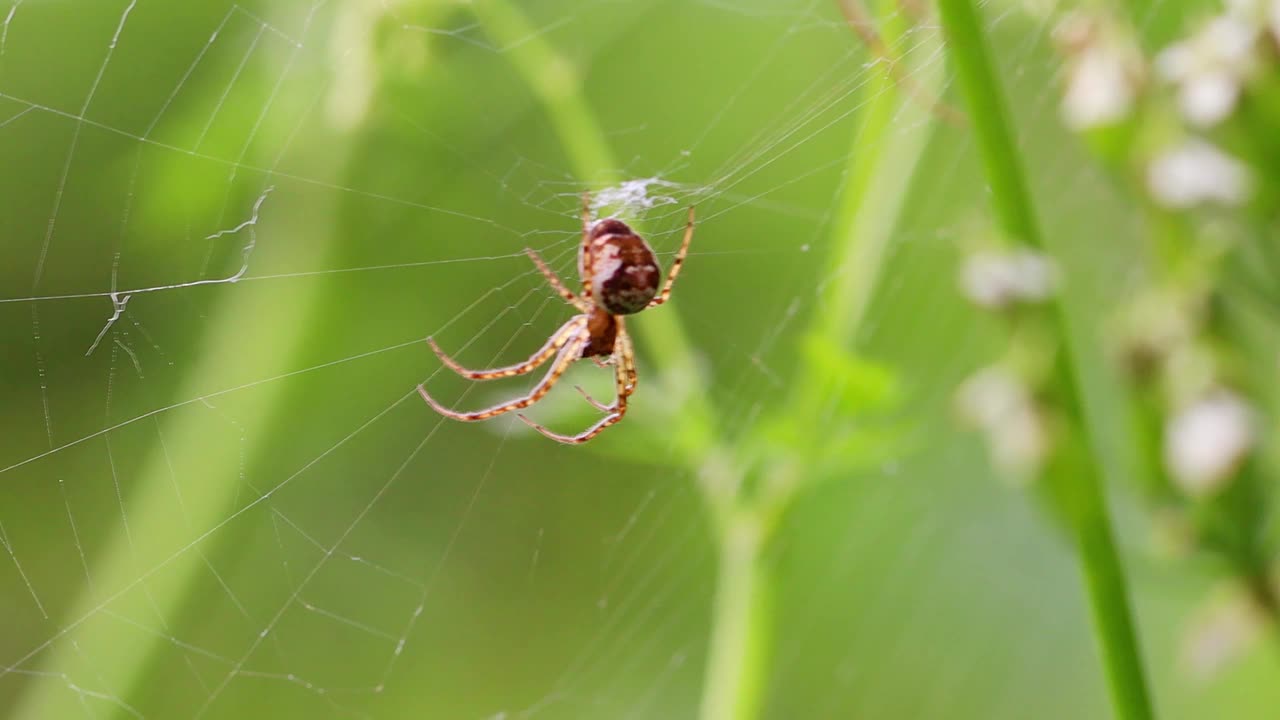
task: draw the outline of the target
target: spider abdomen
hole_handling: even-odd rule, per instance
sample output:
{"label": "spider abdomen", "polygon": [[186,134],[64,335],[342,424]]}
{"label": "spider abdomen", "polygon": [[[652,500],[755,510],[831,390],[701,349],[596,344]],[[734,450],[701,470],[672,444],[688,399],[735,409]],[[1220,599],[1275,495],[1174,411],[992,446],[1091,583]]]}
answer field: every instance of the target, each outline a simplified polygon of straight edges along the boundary
{"label": "spider abdomen", "polygon": [[646,308],[657,293],[661,279],[661,271],[653,251],[644,240],[622,221],[611,218],[598,222],[592,229],[592,291],[598,303],[608,312],[618,315],[634,314]]}

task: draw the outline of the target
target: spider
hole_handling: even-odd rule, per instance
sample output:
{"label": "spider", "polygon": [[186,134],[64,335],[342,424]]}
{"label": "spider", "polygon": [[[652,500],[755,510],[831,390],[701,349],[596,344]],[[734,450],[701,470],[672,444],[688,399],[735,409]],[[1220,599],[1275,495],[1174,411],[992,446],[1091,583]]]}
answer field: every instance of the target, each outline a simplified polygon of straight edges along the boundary
{"label": "spider", "polygon": [[438,413],[457,420],[470,422],[483,420],[531,406],[546,395],[573,362],[589,357],[600,367],[614,365],[616,398],[612,405],[601,404],[578,386],[579,392],[606,416],[578,435],[563,435],[552,431],[517,412],[518,418],[546,437],[567,444],[585,443],[626,415],[628,397],[634,392],[637,381],[634,347],[625,326],[624,317],[667,302],[687,253],[694,230],[694,208],[690,206],[682,243],[660,292],[661,269],[649,244],[622,221],[612,217],[590,222],[589,194],[583,194],[582,233],[578,266],[582,287],[580,295],[570,291],[536,252],[526,247],[525,252],[560,297],[580,311],[557,330],[540,349],[523,362],[503,367],[479,370],[465,368],[450,357],[429,336],[428,345],[448,368],[471,380],[489,380],[527,374],[555,357],[544,378],[525,396],[481,410],[461,412],[443,406],[430,396],[423,385],[417,386],[422,398]]}

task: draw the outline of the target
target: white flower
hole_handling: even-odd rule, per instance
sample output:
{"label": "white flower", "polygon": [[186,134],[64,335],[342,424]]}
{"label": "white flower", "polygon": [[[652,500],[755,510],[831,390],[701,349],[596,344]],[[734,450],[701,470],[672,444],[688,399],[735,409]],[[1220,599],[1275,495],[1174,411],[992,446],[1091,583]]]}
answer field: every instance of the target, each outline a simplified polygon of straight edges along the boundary
{"label": "white flower", "polygon": [[1118,33],[1105,17],[1079,11],[1066,14],[1054,29],[1055,42],[1067,58],[1066,84],[1062,107],[1063,119],[1071,129],[1082,130],[1115,124],[1125,119],[1133,109],[1143,73],[1143,61],[1125,35]]}
{"label": "white flower", "polygon": [[1065,122],[1073,129],[1082,130],[1115,124],[1125,119],[1133,108],[1136,92],[1135,83],[1122,53],[1104,46],[1096,45],[1083,50],[1075,59],[1070,68],[1062,109]]}
{"label": "white flower", "polygon": [[1045,300],[1053,294],[1057,285],[1056,267],[1051,259],[1040,253],[1022,249],[1006,252],[980,252],[970,255],[964,263],[961,273],[961,285],[965,295],[974,303],[984,308],[1003,308],[1019,302],[1036,302]]}
{"label": "white flower", "polygon": [[1239,17],[1256,25],[1271,33],[1277,43],[1280,43],[1280,0],[1226,0],[1226,6],[1228,14]]}
{"label": "white flower", "polygon": [[1253,447],[1255,440],[1252,414],[1248,406],[1237,396],[1225,390],[1217,390],[1184,408],[1165,424],[1164,453],[1166,466],[1178,486],[1190,496],[1204,496],[1220,488],[1232,475]]}
{"label": "white flower", "polygon": [[1004,368],[996,366],[981,370],[963,383],[957,393],[958,410],[966,420],[984,432],[995,466],[1019,480],[1030,478],[1038,469],[1049,449],[1049,437],[1047,428],[1029,391],[1018,377]]}
{"label": "white flower", "polygon": [[1251,73],[1255,64],[1254,52],[1259,34],[1257,25],[1241,13],[1229,13],[1214,18],[1197,34],[1160,52],[1156,57],[1155,68],[1161,77],[1179,87],[1178,99],[1181,112],[1191,124],[1208,128],[1226,118],[1235,108],[1244,82]]}
{"label": "white flower", "polygon": [[1159,203],[1169,208],[1184,209],[1203,203],[1212,202],[1228,205],[1237,205],[1246,200],[1251,188],[1251,177],[1247,168],[1234,158],[1201,140],[1192,139],[1154,159],[1148,167],[1147,180],[1150,192]]}

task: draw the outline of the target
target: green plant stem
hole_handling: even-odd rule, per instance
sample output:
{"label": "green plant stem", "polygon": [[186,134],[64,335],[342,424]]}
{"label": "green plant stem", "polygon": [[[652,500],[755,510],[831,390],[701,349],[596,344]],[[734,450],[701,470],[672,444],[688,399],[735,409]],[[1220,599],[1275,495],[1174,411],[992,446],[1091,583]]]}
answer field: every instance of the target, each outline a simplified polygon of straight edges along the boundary
{"label": "green plant stem", "polygon": [[[901,65],[895,70],[882,63],[865,86],[859,125],[852,137],[845,183],[832,224],[827,275],[807,335],[821,338],[840,350],[851,352],[883,275],[888,248],[909,196],[909,186],[935,127],[930,109],[899,87],[897,78],[910,70],[916,89],[932,96],[941,84],[942,66],[937,62],[913,69],[906,58],[896,59]],[[760,509],[770,521],[780,516],[805,482],[822,449],[812,444],[773,463],[766,470]],[[799,427],[806,427],[820,417],[838,389],[818,363],[810,361],[803,374],[809,381],[798,384],[791,396],[785,415]],[[890,18],[879,25],[878,39],[882,49],[896,47],[905,29],[905,17],[894,7],[880,7],[880,16]],[[933,55],[941,46],[940,40],[928,38],[919,42],[916,49],[923,58]]]}
{"label": "green plant stem", "polygon": [[[832,225],[828,270],[806,336],[818,337],[842,351],[851,351],[882,277],[893,232],[906,206],[909,186],[935,128],[929,108],[906,94],[897,82],[907,67],[903,58],[897,69],[882,64],[865,86],[859,124],[852,137],[845,182]],[[757,494],[739,498],[733,526],[725,532],[729,538],[759,535],[762,554],[790,503],[806,488],[823,461],[823,450],[813,434],[803,434],[798,443],[780,455],[764,458],[760,470],[763,480]],[[755,642],[713,642],[713,652],[728,658],[738,653],[745,657],[748,671],[757,671],[765,662],[755,660],[771,633],[766,613],[751,603],[766,603],[771,591],[770,574],[759,556],[753,569],[731,555],[741,550],[732,545],[725,550],[720,583],[722,599],[718,612],[717,638],[744,629],[754,633]],[[838,383],[812,358],[781,417],[795,427],[809,427],[822,416]],[[714,674],[710,679],[702,710],[704,720],[754,718],[764,680],[757,674],[747,676],[741,687],[754,694],[738,696],[720,692]],[[895,46],[905,27],[905,18],[894,8],[880,8],[890,19],[880,25],[881,48]],[[916,88],[930,94],[940,85],[942,68],[937,62],[919,69],[912,77]],[[942,45],[935,37],[917,44],[922,56],[929,56]],[[764,441],[748,442],[738,455],[749,458]],[[736,706],[716,701],[725,696],[738,698]],[[722,666],[714,653],[711,667]]]}
{"label": "green plant stem", "polygon": [[[553,47],[516,5],[506,0],[485,0],[469,6],[494,44],[506,48],[505,53],[545,111],[576,175],[585,183],[613,184],[619,182],[618,166],[602,130],[583,93],[581,77],[572,63]],[[701,388],[696,353],[678,316],[668,306],[628,326],[653,350],[652,357],[662,365],[661,380],[674,395],[672,406],[681,408],[680,416],[672,434],[686,458],[713,456],[718,432],[710,402]]]}
{"label": "green plant stem", "polygon": [[[851,350],[879,285],[893,231],[905,206],[909,185],[934,129],[930,109],[904,94],[897,81],[902,70],[884,66],[866,84],[860,123],[851,140],[850,161],[832,229],[828,271],[808,332],[843,350]],[[718,589],[715,630],[701,716],[705,720],[746,720],[757,716],[764,685],[770,614],[771,578],[763,554],[787,507],[802,491],[822,460],[822,448],[809,440],[782,456],[767,458],[760,470],[764,480],[757,494],[740,497],[726,527]],[[803,374],[807,379],[794,390],[782,417],[797,427],[807,427],[820,417],[830,398],[834,383],[813,361]],[[883,12],[892,19],[880,26],[881,49],[894,46],[906,23],[901,13]],[[941,66],[933,64],[913,78],[928,93],[940,84]],[[739,448],[741,457],[750,458],[762,443]],[[929,55],[931,41],[919,43],[923,55]],[[725,668],[736,669],[736,677],[717,672]]]}
{"label": "green plant stem", "polygon": [[713,615],[715,623],[710,643],[705,685],[700,713],[701,720],[749,720],[757,716],[762,699],[771,631],[771,591],[768,568],[763,555],[767,539],[765,530],[753,513],[746,512],[727,523],[722,542]]}
{"label": "green plant stem", "polygon": [[[734,513],[734,504],[744,476],[720,441],[712,404],[704,392],[693,346],[678,317],[669,306],[631,324],[661,369],[660,379],[671,405],[680,411],[672,420],[670,436],[678,445],[684,460],[697,474],[718,538],[719,574],[712,615],[712,631],[702,706],[704,718],[744,720],[753,716],[762,695],[766,654],[763,649],[769,624],[767,606],[763,601],[761,552],[764,538],[749,514]],[[504,0],[484,0],[471,8],[494,43],[509,48],[507,55],[544,108],[576,174],[586,182],[617,183],[617,166],[604,135],[585,98],[577,72],[539,33],[515,5]]]}
{"label": "green plant stem", "polygon": [[[749,720],[757,716],[764,696],[772,622],[771,583],[765,553],[776,516],[800,487],[815,458],[810,454],[780,464],[768,473],[782,492],[748,497],[741,492],[753,447],[741,447],[733,454],[722,444],[711,403],[703,391],[692,346],[675,313],[659,312],[632,323],[660,368],[664,392],[680,410],[671,429],[687,463],[697,472],[717,536],[719,568],[701,709],[702,720]],[[849,172],[834,227],[830,275],[813,321],[812,333],[824,333],[843,347],[851,344],[865,315],[881,273],[892,229],[903,209],[907,186],[932,132],[928,109],[903,99],[888,67],[868,82],[863,120],[853,140]],[[581,80],[571,65],[551,47],[514,5],[506,0],[487,0],[472,7],[494,44],[507,47],[516,69],[544,107],[578,177],[585,181],[615,183],[620,179],[606,140],[582,93]],[[826,389],[808,383],[810,392],[798,391],[789,414],[798,424],[812,422],[825,403]],[[889,43],[897,39],[902,20],[884,26]]]}
{"label": "green plant stem", "polygon": [[[118,523],[90,558],[89,578],[39,662],[51,671],[37,675],[12,708],[9,718],[37,720],[85,716],[87,697],[61,669],[83,667],[86,652],[110,650],[111,663],[94,666],[91,675],[123,703],[114,714],[126,718],[127,704],[149,695],[148,670],[171,644],[168,633],[139,633],[134,618],[158,618],[161,623],[180,616],[209,572],[208,555],[211,537],[235,508],[237,494],[243,491],[242,464],[275,451],[270,443],[287,387],[284,383],[262,384],[250,398],[237,398],[235,421],[244,441],[239,455],[210,442],[211,413],[185,409],[168,415],[156,430],[163,433],[127,489],[127,522]],[[234,386],[246,376],[278,377],[295,367],[324,296],[321,287],[298,290],[283,304],[243,283],[212,307],[199,358],[176,397],[210,399],[211,409],[219,402],[210,390]],[[283,197],[274,194],[267,202],[274,216],[290,217],[291,231],[307,238],[308,250],[320,258],[331,251],[335,240],[333,214],[289,205]],[[259,247],[254,255],[270,265],[270,253],[294,251],[277,243]],[[199,467],[201,482],[179,482],[184,470]],[[272,351],[245,355],[245,343]],[[328,158],[337,161],[343,148],[334,146]],[[99,717],[114,716],[105,704]],[[181,512],[173,512],[176,493]],[[175,470],[171,458],[184,460]]]}
{"label": "green plant stem", "polygon": [[[884,71],[868,81],[863,119],[852,139],[849,168],[832,228],[832,249],[827,265],[831,278],[824,283],[807,335],[824,338],[841,350],[850,350],[879,280],[891,231],[906,193],[906,181],[916,164],[889,151],[889,137],[895,112],[902,109],[892,78]],[[767,469],[759,505],[773,524],[794,497],[821,450],[818,437],[806,433],[799,438],[805,443]],[[811,359],[804,374],[810,379],[793,390],[785,416],[803,428],[818,418],[835,390],[835,381]],[[880,189],[882,203],[870,202]],[[877,177],[880,170],[886,171],[886,177]],[[920,143],[914,158],[919,158]]]}
{"label": "green plant stem", "polygon": [[[1069,449],[1080,455],[1070,482],[1068,510],[1090,599],[1096,637],[1103,655],[1114,716],[1127,720],[1149,720],[1153,715],[1131,614],[1125,576],[1115,545],[1099,473],[1087,442],[1072,446],[1068,437]],[[1021,154],[1012,137],[1005,102],[989,58],[986,39],[970,0],[939,0],[942,23],[972,125],[975,129],[998,220],[1011,239],[1041,249],[1043,243],[1019,159]],[[1069,328],[1061,301],[1053,303],[1052,314],[1055,334],[1067,344],[1059,359],[1057,377],[1070,427],[1090,436],[1081,407],[1077,371],[1072,357]]]}
{"label": "green plant stem", "polygon": [[[851,345],[861,325],[876,289],[892,230],[906,196],[906,184],[916,163],[884,163],[885,156],[897,162],[891,141],[897,114],[913,109],[902,105],[896,82],[886,65],[882,72],[875,73],[867,83],[862,121],[853,138],[846,181],[833,225],[833,250],[829,264],[835,276],[824,288],[812,330],[844,348]],[[896,43],[903,15],[897,14],[897,22],[885,24],[879,36],[885,46]],[[908,125],[923,118],[901,118],[901,124]],[[917,143],[915,157],[919,156],[924,143]],[[925,115],[916,108],[915,115]]]}

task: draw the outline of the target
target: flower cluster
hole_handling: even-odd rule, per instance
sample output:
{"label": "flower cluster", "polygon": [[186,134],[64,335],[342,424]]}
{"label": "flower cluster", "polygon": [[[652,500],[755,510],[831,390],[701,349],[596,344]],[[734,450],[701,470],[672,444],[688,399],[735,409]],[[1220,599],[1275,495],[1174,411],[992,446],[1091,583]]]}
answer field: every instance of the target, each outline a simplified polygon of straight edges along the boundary
{"label": "flower cluster", "polygon": [[1078,12],[1065,16],[1054,33],[1065,60],[1064,89],[1061,113],[1070,128],[1093,135],[1120,130],[1126,147],[1137,146],[1150,197],[1161,206],[1177,210],[1209,204],[1239,206],[1252,200],[1256,184],[1250,164],[1244,160],[1251,148],[1228,142],[1235,135],[1232,126],[1253,121],[1245,116],[1272,102],[1270,85],[1280,50],[1280,0],[1233,0],[1222,13],[1205,19],[1190,35],[1161,49],[1149,61],[1143,58],[1132,35],[1122,23],[1102,15]]}
{"label": "flower cluster", "polygon": [[1222,14],[1209,20],[1196,34],[1163,50],[1155,57],[1155,69],[1160,78],[1176,88],[1178,107],[1184,119],[1195,127],[1204,128],[1215,126],[1230,116],[1238,104],[1245,85],[1256,72],[1259,65],[1258,46],[1262,33],[1254,13],[1243,12],[1234,6]]}
{"label": "flower cluster", "polygon": [[978,371],[962,384],[957,394],[957,403],[960,414],[968,423],[984,434],[993,463],[1009,478],[1022,482],[1035,478],[1050,449],[1050,435],[1045,413],[1025,380],[1010,368],[1002,365],[993,365]]}
{"label": "flower cluster", "polygon": [[1096,16],[1081,12],[1075,12],[1065,17],[1055,28],[1054,39],[1066,58],[1066,85],[1062,107],[1063,120],[1071,128],[1079,131],[1116,125],[1127,120],[1135,110],[1145,78],[1145,70],[1140,53],[1130,40],[1116,25]]}
{"label": "flower cluster", "polygon": [[[1280,325],[1280,163],[1280,0],[1226,0],[1223,10],[1194,22],[1183,37],[1163,42],[1144,38],[1156,50],[1144,58],[1138,34],[1121,20],[1096,14],[1072,14],[1061,20],[1056,35],[1064,60],[1063,118],[1140,197],[1153,262],[1150,285],[1116,312],[1112,324],[1115,353],[1127,378],[1151,477],[1144,486],[1155,509],[1153,526],[1176,527],[1190,542],[1178,544],[1220,560],[1250,609],[1269,608],[1272,622],[1280,623],[1280,593],[1272,566],[1280,551],[1263,529],[1267,512],[1258,507],[1280,502],[1267,462],[1267,432],[1277,412],[1266,389],[1274,383],[1275,363],[1259,367],[1256,357]],[[1258,624],[1220,613],[1194,633],[1187,666],[1207,673],[1243,645],[1238,636]],[[1242,314],[1269,319],[1272,328],[1243,330]]]}
{"label": "flower cluster", "polygon": [[960,386],[956,399],[958,412],[967,423],[983,433],[994,465],[1007,477],[1023,483],[1037,476],[1053,447],[1051,428],[1053,411],[1039,396],[1046,372],[1046,360],[1038,333],[1018,333],[1020,326],[1036,327],[1037,312],[1044,303],[1052,299],[1058,288],[1058,271],[1052,260],[1042,253],[1020,248],[971,252],[961,268],[960,289],[976,307],[1001,314],[1015,329],[1007,356],[999,362],[976,372]]}
{"label": "flower cluster", "polygon": [[961,283],[965,295],[978,306],[990,309],[1008,308],[1021,303],[1036,303],[1048,299],[1057,287],[1057,272],[1052,260],[1043,254],[1025,249],[1007,251],[986,251],[973,253],[967,259],[962,269]]}
{"label": "flower cluster", "polygon": [[1186,37],[1164,45],[1150,58],[1144,58],[1134,33],[1123,22],[1102,15],[1077,12],[1065,16],[1054,33],[1065,59],[1064,122],[1087,136],[1119,131],[1126,139],[1121,157],[1107,156],[1113,166],[1130,175],[1152,203],[1152,226],[1174,229],[1152,240],[1164,266],[1154,270],[1155,286],[1118,314],[1120,356],[1149,405],[1162,410],[1160,463],[1173,483],[1189,496],[1202,497],[1226,485],[1258,445],[1256,412],[1227,369],[1236,364],[1211,306],[1221,301],[1222,266],[1248,235],[1252,214],[1223,215],[1234,208],[1258,211],[1266,179],[1266,148],[1275,125],[1257,133],[1258,116],[1280,99],[1274,95],[1280,62],[1280,0],[1231,0],[1220,13],[1200,20]]}

